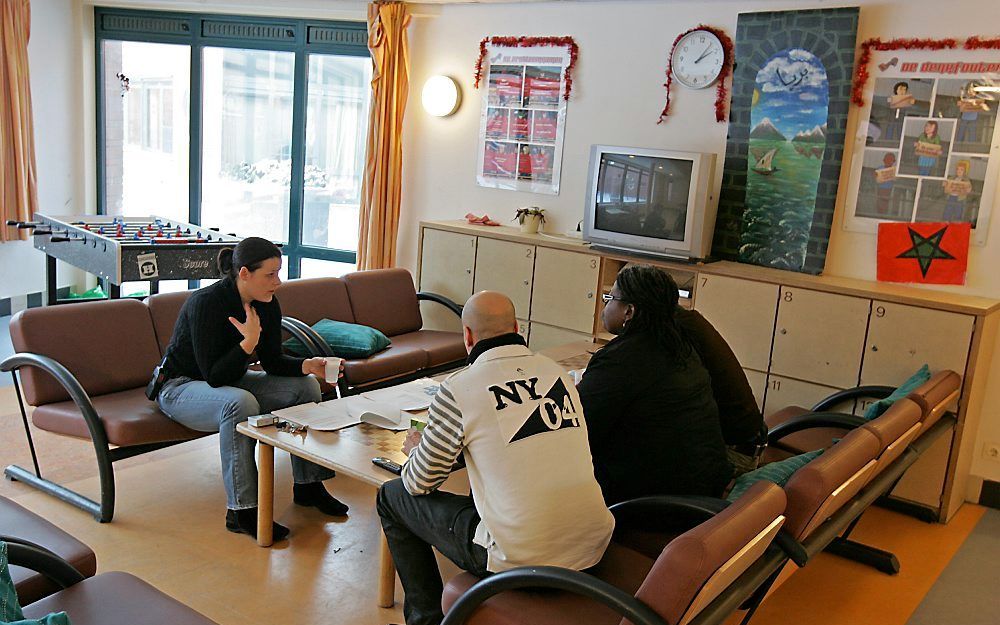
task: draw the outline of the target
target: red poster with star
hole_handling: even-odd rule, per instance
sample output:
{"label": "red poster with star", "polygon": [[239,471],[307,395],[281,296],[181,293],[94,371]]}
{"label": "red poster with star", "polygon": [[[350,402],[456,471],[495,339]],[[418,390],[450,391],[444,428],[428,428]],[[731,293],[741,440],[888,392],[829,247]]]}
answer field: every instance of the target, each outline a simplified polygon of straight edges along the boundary
{"label": "red poster with star", "polygon": [[941,222],[917,222],[913,223],[883,222],[878,225],[877,256],[877,277],[878,281],[935,284],[965,284],[971,228],[971,223]]}

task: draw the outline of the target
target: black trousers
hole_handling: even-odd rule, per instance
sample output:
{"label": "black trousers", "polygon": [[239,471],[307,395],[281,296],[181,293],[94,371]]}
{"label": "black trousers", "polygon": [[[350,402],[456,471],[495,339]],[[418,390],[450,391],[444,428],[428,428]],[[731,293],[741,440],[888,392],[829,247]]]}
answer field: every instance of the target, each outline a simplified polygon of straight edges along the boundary
{"label": "black trousers", "polygon": [[487,552],[484,548],[472,542],[480,519],[471,497],[439,492],[421,496],[409,495],[400,478],[386,483],[379,489],[376,506],[390,550],[405,593],[403,608],[406,625],[439,625],[444,617],[441,607],[443,583],[432,548],[436,548],[459,567],[481,577],[486,575]]}

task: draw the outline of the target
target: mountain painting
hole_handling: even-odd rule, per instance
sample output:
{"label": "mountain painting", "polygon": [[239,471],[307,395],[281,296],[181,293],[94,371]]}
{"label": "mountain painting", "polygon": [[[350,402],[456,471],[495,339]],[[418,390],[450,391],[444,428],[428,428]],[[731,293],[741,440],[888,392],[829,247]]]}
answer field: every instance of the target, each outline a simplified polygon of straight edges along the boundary
{"label": "mountain painting", "polygon": [[754,264],[797,270],[804,264],[813,216],[826,138],[825,130],[829,97],[829,84],[824,66],[815,55],[803,49],[793,48],[775,53],[757,73],[751,104],[751,125],[747,166],[746,209],[743,216],[738,260]]}
{"label": "mountain painting", "polygon": [[738,19],[735,40],[735,58],[729,131],[712,256],[724,259],[813,274],[823,271],[835,206],[844,147],[858,19],[858,7],[741,13]]}

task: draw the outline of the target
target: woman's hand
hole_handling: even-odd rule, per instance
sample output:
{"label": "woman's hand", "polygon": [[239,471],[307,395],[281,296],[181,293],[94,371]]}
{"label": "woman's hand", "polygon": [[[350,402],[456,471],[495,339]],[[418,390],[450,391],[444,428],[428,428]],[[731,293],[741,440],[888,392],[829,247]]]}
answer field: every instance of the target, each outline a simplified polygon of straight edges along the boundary
{"label": "woman's hand", "polygon": [[254,308],[248,303],[244,305],[246,317],[245,322],[241,323],[234,317],[229,317],[229,321],[234,325],[244,338],[239,344],[245,353],[250,354],[254,351],[259,341],[261,330],[260,320]]}
{"label": "woman's hand", "polygon": [[[312,374],[321,379],[326,379],[326,357],[314,357],[303,360],[302,367],[303,374]],[[338,379],[343,377],[344,373],[344,363],[341,359],[338,375]]]}

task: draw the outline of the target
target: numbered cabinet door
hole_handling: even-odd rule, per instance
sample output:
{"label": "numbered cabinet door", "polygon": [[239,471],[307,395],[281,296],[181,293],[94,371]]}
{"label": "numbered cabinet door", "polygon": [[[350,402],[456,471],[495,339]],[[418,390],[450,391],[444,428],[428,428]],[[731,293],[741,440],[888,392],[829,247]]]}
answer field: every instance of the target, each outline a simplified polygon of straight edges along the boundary
{"label": "numbered cabinet door", "polygon": [[933,443],[906,472],[891,493],[892,496],[921,504],[934,508],[938,508],[942,505],[943,491],[953,436],[950,432]]}
{"label": "numbered cabinet door", "polygon": [[517,319],[518,327],[518,333],[525,341],[525,342],[530,344],[530,324],[526,319]]}
{"label": "numbered cabinet door", "polygon": [[935,372],[944,369],[951,369],[964,376],[965,369],[974,327],[974,316],[875,300],[873,304],[862,369],[861,384],[880,384],[896,386],[903,382],[925,363]]}
{"label": "numbered cabinet door", "polygon": [[701,274],[697,279],[694,307],[710,322],[727,341],[743,367],[763,371],[768,369],[779,287],[775,285],[726,277]]}
{"label": "numbered cabinet door", "polygon": [[781,286],[771,361],[770,373],[839,388],[853,387],[857,384],[865,341],[865,337],[871,301],[867,299]]}
{"label": "numbered cabinet door", "polygon": [[539,247],[536,252],[535,269],[530,318],[532,322],[539,322],[553,326],[565,328],[590,335],[593,331],[598,292],[600,257],[593,255]]}
{"label": "numbered cabinet door", "polygon": [[532,321],[530,330],[529,347],[532,351],[541,351],[549,348],[576,342],[583,340],[590,340],[592,335],[588,333],[580,333],[558,327],[550,326]]}
{"label": "numbered cabinet door", "polygon": [[483,237],[479,237],[476,253],[476,264],[473,292],[485,290],[497,291],[506,294],[513,301],[517,317],[526,319],[529,315],[535,259],[535,246],[522,244]]}
{"label": "numbered cabinet door", "polygon": [[[463,305],[472,294],[476,251],[477,237],[473,236],[425,228],[422,241],[419,278],[419,290],[443,295]],[[423,301],[420,306],[425,329],[461,331],[461,323],[457,316],[439,304]]]}
{"label": "numbered cabinet door", "polygon": [[770,374],[767,379],[763,413],[766,417],[789,406],[797,406],[809,408],[819,401],[841,389],[826,386]]}
{"label": "numbered cabinet door", "polygon": [[749,369],[743,369],[745,374],[753,392],[758,408],[762,410],[764,404],[765,388],[767,384],[767,377],[766,373]]}

